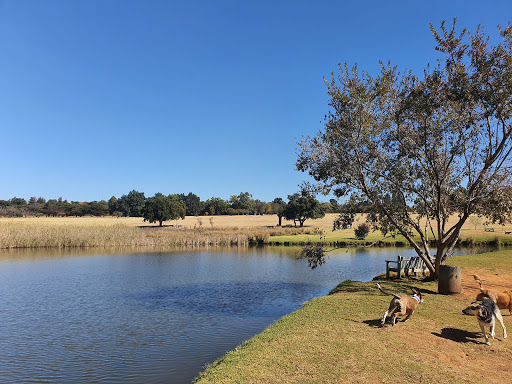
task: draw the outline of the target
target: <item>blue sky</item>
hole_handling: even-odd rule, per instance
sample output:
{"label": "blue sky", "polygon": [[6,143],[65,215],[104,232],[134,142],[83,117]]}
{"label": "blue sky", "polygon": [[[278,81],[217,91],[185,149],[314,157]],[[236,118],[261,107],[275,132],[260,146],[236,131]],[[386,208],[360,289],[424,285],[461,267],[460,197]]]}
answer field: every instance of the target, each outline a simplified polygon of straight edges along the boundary
{"label": "blue sky", "polygon": [[16,0],[0,0],[0,198],[25,197],[63,198],[72,201],[108,200],[112,196],[119,197],[134,189],[147,195],[193,192],[205,200],[213,196],[228,199],[232,195],[247,191],[260,200],[269,201],[296,192],[307,175],[295,171],[297,144],[303,135],[313,135],[322,128],[328,102],[323,77],[337,70],[337,63],[358,64],[360,69],[375,73],[381,60],[418,72],[437,59],[429,24],[458,17],[458,26],[474,30],[479,23],[495,38],[498,24],[505,26],[512,18],[511,1],[422,1],[238,1]]}

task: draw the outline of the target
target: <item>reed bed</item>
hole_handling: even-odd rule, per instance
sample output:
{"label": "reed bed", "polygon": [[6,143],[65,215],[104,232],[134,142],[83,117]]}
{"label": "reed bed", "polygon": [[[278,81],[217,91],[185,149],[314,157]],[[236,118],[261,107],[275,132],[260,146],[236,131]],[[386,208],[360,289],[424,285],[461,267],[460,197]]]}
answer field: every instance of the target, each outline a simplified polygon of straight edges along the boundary
{"label": "reed bed", "polygon": [[215,228],[179,228],[175,227],[135,226],[120,224],[108,225],[102,224],[94,225],[90,223],[86,225],[74,224],[58,225],[42,224],[35,222],[13,222],[0,222],[0,249],[27,248],[107,247],[185,247],[208,246],[247,246],[253,244],[267,244],[270,236],[304,234],[315,231],[310,228],[275,228],[259,227],[239,228],[233,227]]}
{"label": "reed bed", "polygon": [[[90,217],[68,217],[60,218],[46,217],[0,218],[0,249],[20,248],[113,247],[184,247],[207,246],[245,246],[253,244],[302,244],[309,241],[316,242],[325,242],[336,246],[356,242],[353,229],[332,232],[332,224],[335,214],[328,214],[325,218],[307,221],[304,228],[293,227],[290,222],[283,221],[284,227],[276,227],[278,221],[276,215],[256,216],[252,215],[240,216],[222,216],[200,217],[188,216],[183,220],[167,222],[164,228],[144,222],[142,218]],[[476,226],[466,223],[461,231],[461,244],[465,246],[475,246],[481,244],[504,245],[512,245],[512,224],[508,223],[504,226],[492,225],[484,226],[483,222]],[[382,238],[381,232],[372,232],[365,241],[372,243]],[[390,245],[403,246],[408,244],[405,240],[399,236],[394,240],[388,239]],[[365,215],[358,215],[355,225],[364,221]],[[495,232],[485,231],[490,226]]]}

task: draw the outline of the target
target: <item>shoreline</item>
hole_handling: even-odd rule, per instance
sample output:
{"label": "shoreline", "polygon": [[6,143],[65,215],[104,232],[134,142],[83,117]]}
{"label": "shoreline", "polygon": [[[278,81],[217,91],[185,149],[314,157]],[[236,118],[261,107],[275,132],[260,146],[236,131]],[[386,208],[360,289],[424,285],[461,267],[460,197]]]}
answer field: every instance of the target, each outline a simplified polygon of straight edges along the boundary
{"label": "shoreline", "polygon": [[[282,318],[211,364],[195,378],[195,383],[263,383],[272,382],[331,383],[348,382],[373,382],[474,383],[489,378],[483,366],[489,368],[498,365],[508,366],[512,357],[512,342],[503,338],[499,327],[491,347],[486,346],[473,316],[463,316],[461,312],[473,299],[463,295],[442,295],[437,293],[437,282],[429,282],[414,278],[394,279],[387,280],[378,274],[371,282],[343,281],[329,294],[303,303],[301,308]],[[376,281],[392,292],[410,294],[409,285],[418,286],[425,295],[425,300],[408,323],[399,322],[394,328],[388,324],[380,327],[380,317],[389,304],[389,297],[379,293],[375,287]],[[512,275],[512,250],[452,257],[449,264],[488,272],[488,280],[499,275],[507,281]],[[512,371],[507,369],[489,382],[498,383],[512,380]],[[504,320],[507,327],[512,327],[512,316],[504,313]]]}

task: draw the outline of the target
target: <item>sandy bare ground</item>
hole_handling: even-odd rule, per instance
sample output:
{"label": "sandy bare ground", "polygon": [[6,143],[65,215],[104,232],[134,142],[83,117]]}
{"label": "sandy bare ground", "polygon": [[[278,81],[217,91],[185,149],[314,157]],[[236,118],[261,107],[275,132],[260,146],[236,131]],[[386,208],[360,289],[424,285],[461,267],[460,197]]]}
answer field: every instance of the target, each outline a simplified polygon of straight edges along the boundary
{"label": "sandy bare ground", "polygon": [[[507,310],[501,310],[505,325],[508,329],[509,338],[503,339],[503,333],[500,325],[496,323],[496,340],[491,340],[491,346],[485,345],[476,319],[473,328],[465,330],[453,329],[447,324],[439,334],[427,332],[420,348],[425,350],[427,356],[431,355],[433,359],[438,359],[448,366],[450,370],[458,373],[462,379],[469,371],[481,377],[483,382],[503,384],[501,383],[512,382],[512,349],[510,345],[512,341],[512,317]],[[478,268],[462,267],[462,292],[458,296],[462,298],[467,297],[467,304],[474,300],[479,292],[478,283],[473,279],[473,274],[477,274],[483,282],[485,288],[503,291],[512,289],[512,275],[509,271],[498,270],[492,273],[483,269]],[[419,335],[409,334],[402,335],[409,338],[411,344],[417,345]]]}

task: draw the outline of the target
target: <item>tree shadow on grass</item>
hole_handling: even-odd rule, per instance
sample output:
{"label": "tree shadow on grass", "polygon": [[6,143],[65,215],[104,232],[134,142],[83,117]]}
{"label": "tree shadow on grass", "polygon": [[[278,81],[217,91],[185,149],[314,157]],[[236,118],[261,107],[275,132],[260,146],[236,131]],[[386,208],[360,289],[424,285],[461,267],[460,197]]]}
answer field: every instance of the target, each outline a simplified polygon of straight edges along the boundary
{"label": "tree shadow on grass", "polygon": [[480,339],[484,340],[481,332],[469,332],[464,330],[453,328],[443,328],[440,333],[432,332],[433,335],[454,341],[459,342],[467,343],[469,342],[477,344],[485,344],[485,341],[478,340],[476,339]]}

